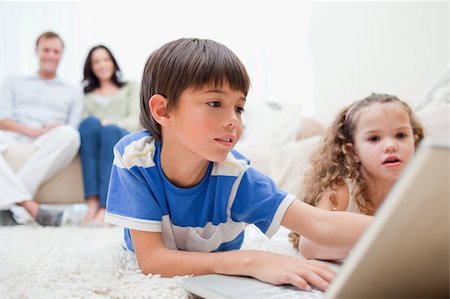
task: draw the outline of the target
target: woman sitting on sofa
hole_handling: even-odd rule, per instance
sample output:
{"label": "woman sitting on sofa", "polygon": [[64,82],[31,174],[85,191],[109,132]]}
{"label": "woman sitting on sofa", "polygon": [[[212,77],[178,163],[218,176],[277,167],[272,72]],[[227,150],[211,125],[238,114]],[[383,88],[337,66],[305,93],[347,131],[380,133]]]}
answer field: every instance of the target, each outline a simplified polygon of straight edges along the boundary
{"label": "woman sitting on sofa", "polygon": [[84,67],[84,77],[83,81],[85,97],[84,118],[79,127],[81,140],[80,153],[82,165],[84,188],[88,211],[82,221],[82,225],[92,224],[97,225],[102,225],[104,216],[110,173],[113,160],[113,147],[118,140],[130,132],[139,129],[139,107],[138,84],[123,81],[120,69],[114,57],[109,49],[102,45],[94,46],[89,52]]}

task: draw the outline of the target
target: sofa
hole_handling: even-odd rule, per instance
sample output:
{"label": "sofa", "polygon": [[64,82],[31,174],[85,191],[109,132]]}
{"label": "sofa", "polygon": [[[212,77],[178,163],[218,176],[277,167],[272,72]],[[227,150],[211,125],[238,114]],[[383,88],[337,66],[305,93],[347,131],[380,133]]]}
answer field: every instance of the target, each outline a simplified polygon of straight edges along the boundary
{"label": "sofa", "polygon": [[[303,174],[308,166],[309,155],[319,143],[324,130],[323,122],[319,120],[301,117],[301,107],[290,104],[269,104],[259,103],[252,107],[248,107],[244,121],[244,133],[236,148],[250,160],[253,167],[270,176],[281,189],[293,194],[297,194],[301,185]],[[423,98],[415,105],[411,105],[422,122],[427,136],[446,144],[450,144],[450,69],[447,69],[430,88]],[[40,187],[35,198],[39,203],[54,204],[71,204],[84,202],[83,187],[80,159],[78,155],[71,164]],[[34,148],[15,146],[10,148],[2,154],[13,169],[17,170],[32,153]]]}

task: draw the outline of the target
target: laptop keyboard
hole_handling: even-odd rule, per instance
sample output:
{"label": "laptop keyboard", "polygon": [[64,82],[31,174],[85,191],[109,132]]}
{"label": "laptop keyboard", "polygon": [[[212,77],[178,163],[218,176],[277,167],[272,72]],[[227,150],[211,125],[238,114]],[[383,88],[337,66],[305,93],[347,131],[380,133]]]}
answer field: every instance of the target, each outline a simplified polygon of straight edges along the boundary
{"label": "laptop keyboard", "polygon": [[275,299],[280,298],[298,298],[313,299],[324,298],[324,293],[319,290],[314,288],[310,291],[303,291],[293,286],[286,285],[284,286],[273,286],[257,290],[256,293],[262,297],[267,298],[271,298]]}

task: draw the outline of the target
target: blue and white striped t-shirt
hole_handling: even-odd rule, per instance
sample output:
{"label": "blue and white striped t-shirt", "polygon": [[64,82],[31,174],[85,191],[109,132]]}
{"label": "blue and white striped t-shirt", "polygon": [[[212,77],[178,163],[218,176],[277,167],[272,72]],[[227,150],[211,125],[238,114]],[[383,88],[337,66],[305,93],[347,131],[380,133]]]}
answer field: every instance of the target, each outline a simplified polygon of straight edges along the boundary
{"label": "blue and white striped t-shirt", "polygon": [[114,150],[115,156],[111,176],[105,220],[110,223],[124,227],[124,239],[127,249],[134,251],[129,229],[156,232],[161,232],[165,245],[169,248],[189,251],[208,252],[239,249],[243,241],[245,224],[253,223],[270,238],[277,231],[286,210],[295,197],[279,190],[271,179],[248,165],[249,161],[233,149],[222,164],[210,162],[205,176],[196,186],[189,188],[180,188],[172,184],[163,173],[160,162],[161,143],[155,140],[148,131],[141,131],[126,136],[117,143]]}

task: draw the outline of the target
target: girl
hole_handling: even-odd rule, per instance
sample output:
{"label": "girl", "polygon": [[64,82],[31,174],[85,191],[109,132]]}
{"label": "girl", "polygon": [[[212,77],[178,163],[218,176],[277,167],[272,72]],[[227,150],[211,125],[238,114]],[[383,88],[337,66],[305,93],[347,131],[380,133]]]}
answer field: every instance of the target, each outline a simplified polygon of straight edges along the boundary
{"label": "girl", "polygon": [[81,156],[85,195],[87,201],[88,211],[81,224],[103,224],[110,173],[113,160],[113,147],[118,140],[129,132],[139,129],[138,115],[139,103],[138,88],[136,84],[122,81],[120,69],[114,57],[109,49],[103,45],[99,45],[90,50],[85,63],[83,80],[85,97],[84,119],[79,126],[81,139],[80,156]]}
{"label": "girl", "polygon": [[[302,193],[305,202],[325,210],[344,211],[373,215],[388,193],[413,155],[417,145],[424,137],[423,128],[409,106],[404,102],[392,95],[374,93],[367,97],[354,103],[340,112],[326,134],[323,142],[318,151],[311,156],[311,167],[305,175]],[[321,247],[307,239],[291,232],[288,238],[305,258],[312,259],[339,260],[347,256],[348,252],[329,248]]]}

